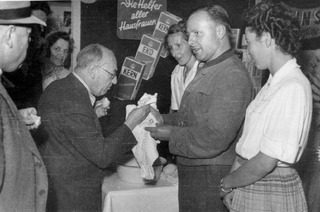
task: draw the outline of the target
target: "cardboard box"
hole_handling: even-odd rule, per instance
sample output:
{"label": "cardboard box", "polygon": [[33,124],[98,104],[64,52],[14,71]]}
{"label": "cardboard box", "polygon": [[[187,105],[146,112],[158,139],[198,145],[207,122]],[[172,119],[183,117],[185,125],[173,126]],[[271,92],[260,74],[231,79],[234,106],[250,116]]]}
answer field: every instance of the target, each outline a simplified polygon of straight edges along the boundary
{"label": "cardboard box", "polygon": [[152,35],[144,34],[142,38],[134,59],[138,61],[142,62],[146,64],[145,70],[143,75],[143,79],[147,80],[151,78],[153,75],[159,59],[160,55],[160,51],[163,44],[160,40],[153,36]]}
{"label": "cardboard box", "polygon": [[[154,36],[161,40],[163,42],[166,35],[170,26],[177,23],[183,19],[167,11],[163,11],[165,12],[161,12],[157,22],[156,26],[154,30],[153,35]],[[160,56],[164,58],[166,58],[169,54],[169,52],[163,46],[161,50]]]}
{"label": "cardboard box", "polygon": [[119,75],[118,82],[114,91],[114,97],[115,97],[122,100],[134,100],[136,96],[139,89],[141,83],[144,70],[146,65],[144,63],[137,61],[132,57],[126,57],[123,63],[120,74]]}

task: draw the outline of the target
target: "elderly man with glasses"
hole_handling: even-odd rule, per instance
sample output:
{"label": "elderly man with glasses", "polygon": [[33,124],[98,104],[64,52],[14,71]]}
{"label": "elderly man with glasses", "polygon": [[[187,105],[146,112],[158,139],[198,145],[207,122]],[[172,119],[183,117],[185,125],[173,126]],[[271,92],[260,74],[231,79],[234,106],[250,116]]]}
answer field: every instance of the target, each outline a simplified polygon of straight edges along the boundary
{"label": "elderly man with glasses", "polygon": [[42,118],[43,127],[41,130],[43,144],[40,145],[40,152],[48,169],[49,189],[47,211],[101,211],[102,200],[101,187],[103,177],[107,175],[108,167],[123,154],[132,149],[137,142],[132,133],[134,127],[144,120],[150,111],[150,106],[146,106],[133,110],[128,116],[124,123],[117,130],[107,137],[103,137],[102,129],[97,116],[94,110],[95,98],[101,96],[105,95],[112,85],[117,83],[116,73],[117,67],[116,59],[112,51],[98,44],[91,44],[80,51],[77,57],[77,64],[73,72],[65,78],[55,81],[46,89],[40,98],[38,107],[38,111]]}

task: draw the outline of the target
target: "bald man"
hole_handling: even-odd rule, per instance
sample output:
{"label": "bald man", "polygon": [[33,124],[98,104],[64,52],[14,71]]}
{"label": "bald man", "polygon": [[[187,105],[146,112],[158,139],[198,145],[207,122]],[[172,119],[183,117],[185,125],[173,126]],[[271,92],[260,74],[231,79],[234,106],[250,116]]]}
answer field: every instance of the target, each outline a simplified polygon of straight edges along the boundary
{"label": "bald man", "polygon": [[101,199],[101,184],[104,176],[106,176],[105,169],[115,160],[120,156],[132,149],[135,144],[137,143],[132,133],[133,128],[143,121],[151,110],[149,106],[142,107],[131,112],[123,124],[116,131],[106,138],[103,137],[102,130],[96,114],[94,110],[95,97],[105,95],[112,85],[117,83],[116,73],[117,67],[116,59],[112,51],[98,44],[93,44],[86,47],[80,51],[77,57],[77,64],[73,73],[69,75],[65,78],[51,83],[46,89],[40,98],[38,109],[43,121],[43,144],[40,145],[40,151],[47,167],[49,179],[49,189],[47,211],[101,211],[102,200]]}

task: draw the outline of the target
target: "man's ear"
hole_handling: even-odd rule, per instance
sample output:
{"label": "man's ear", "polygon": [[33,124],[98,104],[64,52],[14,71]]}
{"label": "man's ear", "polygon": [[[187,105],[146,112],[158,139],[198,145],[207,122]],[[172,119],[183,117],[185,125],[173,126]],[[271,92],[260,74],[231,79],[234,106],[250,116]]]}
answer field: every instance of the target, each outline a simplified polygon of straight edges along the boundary
{"label": "man's ear", "polygon": [[90,68],[88,72],[89,76],[91,79],[95,79],[97,74],[95,66],[90,66]]}
{"label": "man's ear", "polygon": [[5,31],[4,38],[4,40],[5,44],[10,48],[14,47],[13,46],[13,42],[14,32],[16,31],[16,27],[14,25],[11,25],[7,26],[7,27]]}
{"label": "man's ear", "polygon": [[224,37],[226,34],[226,27],[223,25],[218,25],[216,29],[217,35],[219,39],[225,38]]}

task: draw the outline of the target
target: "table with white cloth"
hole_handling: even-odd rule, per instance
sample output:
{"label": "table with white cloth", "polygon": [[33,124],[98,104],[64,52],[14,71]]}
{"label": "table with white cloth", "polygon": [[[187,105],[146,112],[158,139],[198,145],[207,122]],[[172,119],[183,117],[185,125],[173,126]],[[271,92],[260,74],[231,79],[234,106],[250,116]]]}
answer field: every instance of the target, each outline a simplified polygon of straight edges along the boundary
{"label": "table with white cloth", "polygon": [[103,212],[168,212],[179,212],[178,201],[178,186],[168,181],[161,177],[156,183],[152,184],[138,184],[125,182],[119,179],[117,172],[111,175],[104,178],[102,189],[103,207]]}

